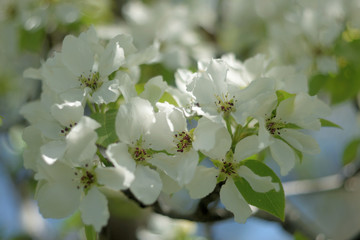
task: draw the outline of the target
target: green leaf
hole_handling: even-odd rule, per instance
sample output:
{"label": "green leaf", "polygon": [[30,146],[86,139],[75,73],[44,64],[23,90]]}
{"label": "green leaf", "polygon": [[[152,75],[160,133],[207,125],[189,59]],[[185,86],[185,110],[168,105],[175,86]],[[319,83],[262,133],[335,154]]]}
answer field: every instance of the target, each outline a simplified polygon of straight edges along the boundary
{"label": "green leaf", "polygon": [[356,158],[358,151],[358,150],[360,146],[360,138],[358,138],[353,140],[346,146],[346,147],[343,153],[342,161],[343,165],[346,165],[354,161]]}
{"label": "green leaf", "polygon": [[118,110],[116,109],[112,109],[110,110],[109,110],[105,113],[94,113],[90,116],[99,123],[101,124],[101,127],[96,130],[98,137],[97,144],[102,145],[100,146],[106,147],[109,145],[118,141],[118,138],[116,134],[115,127],[115,123],[116,117]]}
{"label": "green leaf", "polygon": [[292,94],[287,92],[283,90],[277,90],[276,93],[278,100],[278,104],[286,99],[287,99],[296,95],[297,94]]}
{"label": "green leaf", "polygon": [[328,120],[324,119],[320,119],[321,125],[321,127],[333,127],[341,129],[343,129],[342,127]]}
{"label": "green leaf", "polygon": [[179,106],[178,105],[176,101],[172,96],[172,95],[167,92],[164,92],[164,94],[162,96],[159,100],[159,102],[163,103],[165,102],[169,102],[167,103],[171,104],[175,106]]}
{"label": "green leaf", "polygon": [[45,30],[41,28],[40,29],[28,31],[23,28],[22,27],[19,31],[19,46],[22,51],[39,52],[41,52],[40,51],[44,44],[45,36]]}
{"label": "green leaf", "polygon": [[323,74],[319,74],[312,76],[309,81],[309,95],[312,96],[316,95],[326,84],[328,79],[328,76]]}
{"label": "green leaf", "polygon": [[0,115],[0,126],[2,126],[3,120],[2,122],[2,117]]}
{"label": "green leaf", "polygon": [[285,215],[285,196],[283,188],[280,180],[274,172],[268,166],[261,162],[256,160],[243,160],[240,164],[244,165],[250,169],[256,174],[260,176],[270,176],[272,179],[272,181],[277,183],[280,185],[280,189],[277,193],[274,189],[268,192],[264,193],[260,193],[253,190],[248,182],[243,178],[241,176],[234,178],[235,183],[239,191],[248,203],[270,213],[284,221]]}
{"label": "green leaf", "polygon": [[86,239],[89,240],[97,240],[97,234],[94,228],[90,225],[85,225],[85,231]]}
{"label": "green leaf", "polygon": [[299,232],[295,232],[294,235],[294,240],[310,240],[310,239],[301,233]]}

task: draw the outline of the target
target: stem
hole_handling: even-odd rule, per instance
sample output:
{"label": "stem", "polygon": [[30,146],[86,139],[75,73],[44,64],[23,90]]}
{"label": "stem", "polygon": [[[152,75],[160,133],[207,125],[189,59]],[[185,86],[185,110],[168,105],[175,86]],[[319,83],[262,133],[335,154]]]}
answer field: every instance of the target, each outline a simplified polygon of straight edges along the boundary
{"label": "stem", "polygon": [[87,104],[91,112],[94,113],[96,112],[93,105],[91,104],[89,100],[87,100]]}
{"label": "stem", "polygon": [[231,120],[230,115],[226,115],[225,117],[224,115],[224,121],[225,119],[227,129],[231,137],[231,139],[233,139],[233,135],[231,127]]}

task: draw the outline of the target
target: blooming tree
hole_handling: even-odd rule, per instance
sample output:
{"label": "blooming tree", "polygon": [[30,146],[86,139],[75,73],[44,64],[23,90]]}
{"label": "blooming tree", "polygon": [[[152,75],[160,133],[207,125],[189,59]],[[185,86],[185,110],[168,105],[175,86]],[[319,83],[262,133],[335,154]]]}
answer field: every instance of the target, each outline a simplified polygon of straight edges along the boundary
{"label": "blooming tree", "polygon": [[[314,154],[319,152],[318,143],[308,134],[310,130],[319,130],[321,126],[335,126],[324,118],[330,114],[330,108],[315,96],[310,96],[307,92],[306,78],[291,67],[271,66],[265,56],[259,54],[242,63],[230,54],[215,59],[199,62],[197,72],[179,68],[175,76],[177,87],[170,86],[159,76],[149,79],[145,85],[138,84],[139,64],[149,64],[156,59],[159,47],[156,43],[141,50],[135,48],[131,35],[119,34],[105,43],[99,39],[94,27],[76,37],[71,35],[65,37],[61,50],[45,61],[39,69],[27,69],[24,76],[42,80],[41,99],[26,104],[20,111],[30,124],[24,131],[23,138],[28,146],[24,153],[24,166],[35,171],[35,178],[38,182],[35,196],[42,216],[52,218],[65,218],[79,209],[89,237],[102,229],[107,223],[110,214],[107,205],[106,189],[122,192],[141,206],[152,207],[156,212],[171,216],[158,200],[161,196],[173,194],[181,189],[185,189],[191,198],[198,200],[198,207],[192,215],[178,215],[178,217],[204,222],[220,220],[233,215],[236,222],[244,223],[254,210],[250,205],[266,211],[283,220],[285,204],[284,191],[280,180],[273,170],[264,163],[263,155],[269,153],[278,165],[281,175],[286,175],[302,157],[303,153]],[[209,205],[220,198],[221,204]]]}

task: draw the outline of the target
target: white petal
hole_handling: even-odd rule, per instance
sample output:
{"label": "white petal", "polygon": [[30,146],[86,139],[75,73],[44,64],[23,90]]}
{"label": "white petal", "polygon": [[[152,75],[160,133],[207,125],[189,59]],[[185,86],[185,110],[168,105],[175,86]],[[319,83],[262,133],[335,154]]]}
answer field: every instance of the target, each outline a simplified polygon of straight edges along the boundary
{"label": "white petal", "polygon": [[275,138],[273,143],[270,147],[270,151],[273,158],[278,164],[280,167],[281,171],[281,175],[285,175],[294,167],[295,163],[295,154],[293,150],[292,150],[290,146],[281,140]]}
{"label": "white petal", "polygon": [[59,93],[63,92],[72,88],[77,88],[81,85],[80,84],[77,78],[78,76],[76,75],[67,68],[63,63],[61,58],[61,54],[54,54],[56,55],[52,58],[48,59],[42,68],[42,73],[44,77],[44,82],[54,91],[58,93]]}
{"label": "white petal", "polygon": [[176,134],[171,131],[171,124],[168,118],[167,117],[165,112],[158,111],[155,116],[156,120],[154,124],[151,126],[149,134],[145,136],[146,141],[151,143],[151,148],[155,150],[166,150],[170,152],[174,150],[176,146],[174,142],[173,143],[174,138],[174,134]]}
{"label": "white petal", "polygon": [[153,157],[148,161],[165,172],[169,176],[175,180],[181,186],[190,182],[194,175],[198,161],[198,155],[196,151],[192,150],[191,151],[177,154],[173,156],[169,156],[165,154],[161,153],[153,155]]}
{"label": "white petal", "polygon": [[84,110],[82,106],[81,102],[77,101],[78,102],[68,102],[61,104],[54,104],[51,108],[51,113],[56,120],[60,122],[63,126],[69,127],[69,124],[73,124],[78,122],[84,114]]}
{"label": "white petal", "polygon": [[216,89],[217,89],[218,93],[222,93],[226,94],[227,92],[227,86],[225,82],[227,74],[228,69],[226,65],[222,60],[218,59],[213,59],[210,63],[206,71],[208,73],[214,84]]}
{"label": "white petal", "polygon": [[152,105],[155,105],[158,100],[160,99],[164,92],[167,87],[167,83],[164,81],[163,80],[162,76],[157,76],[152,78],[148,81],[147,82],[144,87],[144,91],[140,94],[140,97],[149,100]]}
{"label": "white petal", "polygon": [[235,104],[236,111],[232,113],[234,117],[238,123],[243,124],[247,117],[252,116],[257,116],[255,117],[263,116],[268,113],[272,111],[275,107],[277,103],[277,97],[275,93],[275,84],[274,80],[270,79],[257,79],[252,81],[249,86],[236,93],[233,93],[237,96],[237,100]]}
{"label": "white petal", "polygon": [[129,144],[133,143],[139,139],[143,135],[148,132],[151,125],[155,122],[155,118],[153,108],[149,101],[138,97],[136,97],[131,99],[129,103],[124,104],[120,106],[116,119],[116,132],[120,140],[124,142]]}
{"label": "white petal", "polygon": [[138,96],[135,88],[135,82],[132,80],[131,80],[130,76],[126,73],[120,71],[116,74],[116,78],[119,79],[119,88],[123,97],[124,97],[125,101],[125,102],[129,102],[131,98]]}
{"label": "white petal", "polygon": [[59,95],[62,100],[66,102],[76,102],[78,101],[84,104],[85,100],[86,100],[86,96],[88,95],[87,91],[79,88],[73,88],[68,90],[64,92],[63,92]]}
{"label": "white petal", "polygon": [[110,75],[113,72],[119,69],[121,65],[123,65],[125,62],[124,50],[121,47],[118,42],[114,41],[110,41],[106,47],[104,52],[101,54],[99,64],[99,72],[101,77],[106,77]]}
{"label": "white petal", "polygon": [[198,125],[194,131],[194,138],[193,147],[197,150],[206,151],[204,152],[209,152],[215,148],[220,146],[218,145],[221,144],[221,148],[216,151],[210,152],[215,155],[219,155],[221,157],[225,156],[226,153],[229,149],[231,142],[231,138],[225,127],[221,124],[215,123],[203,117],[198,121]]}
{"label": "white petal", "polygon": [[118,79],[114,79],[114,80],[103,83],[99,89],[93,93],[91,97],[92,101],[93,102],[97,104],[107,104],[111,102],[115,102],[118,98],[120,95],[119,81]]}
{"label": "white petal", "polygon": [[116,143],[108,146],[107,151],[106,149],[106,154],[111,162],[113,163],[115,167],[121,166],[126,168],[127,170],[131,172],[135,172],[136,167],[136,163],[129,153],[128,150],[128,145],[124,143]]}
{"label": "white petal", "polygon": [[131,192],[135,195],[138,200],[147,205],[154,203],[157,199],[161,191],[162,187],[162,183],[159,175],[156,171],[151,169],[147,166],[144,166],[138,165],[135,172],[135,179],[132,183],[130,187]]}
{"label": "white petal", "polygon": [[59,182],[53,183],[47,183],[41,186],[38,190],[36,196],[38,203],[40,212],[44,218],[63,218],[68,216],[72,214],[76,211],[79,206],[80,201],[81,191],[77,189],[75,185],[70,185],[65,183]]}
{"label": "white petal", "polygon": [[46,163],[51,165],[52,164],[63,157],[66,150],[66,145],[65,141],[52,141],[47,143],[40,148],[42,158]]}
{"label": "white petal", "polygon": [[86,42],[71,35],[69,35],[64,38],[61,55],[63,63],[75,76],[80,76],[81,74],[85,74],[89,73],[93,66],[94,60],[94,55],[91,50],[90,46]]}
{"label": "white petal", "polygon": [[239,162],[240,161],[253,155],[261,151],[263,149],[259,147],[259,137],[255,135],[251,135],[251,136],[246,137],[239,142],[236,146],[234,156],[235,161]]}
{"label": "white petal", "polygon": [[237,170],[237,174],[245,179],[250,185],[253,189],[255,191],[264,193],[274,189],[279,192],[280,188],[280,187],[278,183],[276,183],[272,182],[272,178],[269,176],[264,177],[262,176],[256,175],[252,170],[247,167],[243,165]]}
{"label": "white petal", "polygon": [[116,191],[122,190],[126,189],[130,187],[130,185],[134,179],[134,174],[126,169],[122,167],[115,167],[101,168],[99,167],[95,169],[95,170],[98,183],[105,185],[107,187]]}
{"label": "white petal", "polygon": [[125,66],[130,67],[135,66],[146,63],[150,63],[152,61],[157,57],[159,53],[158,49],[159,47],[157,43],[154,43],[154,44],[142,50],[141,50],[136,53],[130,55],[126,57],[127,62],[126,62]]}
{"label": "white petal", "polygon": [[220,191],[220,197],[221,201],[227,210],[231,211],[234,215],[234,220],[240,223],[244,223],[247,219],[252,213],[251,209],[246,201],[238,190],[233,181],[230,177],[222,187]]}
{"label": "white petal", "polygon": [[316,96],[310,96],[305,93],[298,93],[295,97],[289,98],[281,102],[278,107],[277,112],[277,117],[281,118],[282,120],[290,123],[294,123],[303,128],[307,129],[316,130],[320,129],[321,124],[318,118],[322,118],[328,116],[331,112],[330,107],[323,102],[319,100]]}
{"label": "white petal", "polygon": [[161,180],[163,184],[162,191],[163,192],[170,195],[174,193],[179,191],[181,188],[177,182],[168,176],[168,175],[161,171],[159,171],[159,173]]}
{"label": "white petal", "polygon": [[110,41],[113,41],[118,42],[121,48],[123,48],[124,51],[126,56],[130,54],[132,54],[136,52],[137,50],[135,46],[133,44],[133,38],[129,35],[125,34],[121,34],[116,36]]}
{"label": "white petal", "polygon": [[216,185],[217,181],[217,176],[219,173],[218,169],[213,168],[207,168],[203,166],[198,166],[196,169],[194,176],[190,183],[187,184],[186,187],[188,189],[190,197],[194,199],[197,199],[205,197],[213,191]]}
{"label": "white petal", "polygon": [[303,133],[297,130],[291,129],[283,129],[279,131],[282,138],[295,148],[302,152],[310,154],[319,154],[320,152],[320,148],[316,140],[311,136]]}
{"label": "white petal", "polygon": [[95,144],[97,140],[97,134],[94,130],[100,126],[95,120],[85,116],[81,118],[81,119],[76,126],[71,129],[70,133],[66,136],[67,148],[66,158],[73,164],[81,165],[84,161],[92,159],[97,150],[97,148]]}
{"label": "white petal", "polygon": [[106,198],[96,187],[92,187],[88,192],[81,202],[80,205],[81,216],[84,223],[84,224],[88,225],[92,225],[96,231],[96,232],[100,232],[101,228],[106,225],[110,215],[109,213],[107,204],[108,202]]}

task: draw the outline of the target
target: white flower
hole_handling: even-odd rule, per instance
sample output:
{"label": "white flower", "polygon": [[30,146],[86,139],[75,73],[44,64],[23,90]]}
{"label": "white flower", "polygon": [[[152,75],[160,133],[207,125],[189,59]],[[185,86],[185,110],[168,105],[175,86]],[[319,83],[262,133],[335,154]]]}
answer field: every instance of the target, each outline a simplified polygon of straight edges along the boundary
{"label": "white flower", "polygon": [[316,130],[320,129],[321,125],[319,118],[329,115],[331,111],[329,107],[314,96],[312,97],[304,93],[300,93],[297,95],[286,99],[280,103],[276,110],[276,115],[271,115],[271,111],[263,116],[256,116],[259,123],[259,131],[258,136],[254,135],[242,139],[238,144],[234,154],[241,153],[241,158],[246,158],[256,153],[260,150],[269,147],[272,156],[279,165],[281,169],[281,174],[285,175],[293,168],[298,157],[294,149],[307,154],[316,154],[320,152],[317,142],[309,135],[307,135],[298,130],[292,128],[286,124],[292,124],[304,129]]}
{"label": "white flower", "polygon": [[221,60],[212,60],[204,72],[200,72],[190,85],[188,90],[191,90],[196,100],[196,104],[200,107],[199,113],[212,120],[218,122],[230,115],[240,124],[245,124],[247,118],[252,115],[266,112],[276,104],[275,84],[274,80],[259,78],[251,82],[247,87],[242,89],[235,87],[227,82],[227,73],[228,69],[225,63]]}
{"label": "white flower", "polygon": [[157,200],[162,188],[162,183],[159,174],[151,168],[148,159],[152,158],[152,154],[149,148],[151,143],[146,140],[146,134],[148,134],[151,126],[155,120],[154,112],[150,102],[138,97],[133,98],[127,103],[120,106],[116,119],[116,132],[121,142],[109,145],[106,151],[106,154],[111,162],[115,165],[122,166],[135,175],[135,179],[130,186],[130,190],[136,197],[138,199],[145,204],[151,204]]}
{"label": "white flower", "polygon": [[85,224],[93,226],[98,233],[106,224],[109,217],[109,212],[107,206],[107,199],[101,192],[99,188],[103,186],[116,191],[122,190],[128,188],[133,179],[133,175],[123,168],[117,166],[104,168],[95,160],[89,161],[80,167],[72,167],[59,161],[51,165],[44,163],[39,165],[39,171],[36,175],[37,180],[39,180],[35,197],[38,201],[40,212],[45,218],[63,218],[72,214],[78,209],[80,210],[82,219]]}
{"label": "white flower", "polygon": [[[189,191],[190,196],[195,199],[204,197],[213,191],[217,183],[223,183],[220,192],[220,200],[228,210],[234,213],[235,221],[243,223],[250,216],[252,212],[248,204],[235,185],[233,178],[239,176],[245,179],[255,191],[264,193],[274,189],[277,191],[280,189],[278,183],[272,182],[272,178],[270,176],[264,177],[257,175],[244,165],[240,165],[243,158],[239,158],[237,154],[238,149],[237,146],[233,157],[230,153],[231,138],[226,129],[220,124],[215,123],[203,117],[194,133],[195,137],[194,146],[197,146],[199,150],[209,153],[216,167],[217,168],[207,168],[203,166],[199,166],[196,170],[194,178],[192,180],[186,187]],[[205,129],[211,130],[210,125],[217,130],[211,131],[205,138],[200,136],[207,131]],[[206,143],[208,138],[212,144]],[[218,136],[220,132],[221,137]],[[228,144],[224,144],[224,138],[225,142]]]}
{"label": "white flower", "polygon": [[192,146],[193,136],[192,132],[187,129],[187,122],[182,110],[167,103],[157,103],[156,107],[160,110],[155,114],[156,122],[151,126],[149,135],[147,139],[151,144],[151,149],[158,151],[166,151],[166,153],[162,152],[154,154],[148,161],[149,162],[163,171],[177,182],[181,186],[190,182],[194,174],[198,161],[198,155],[196,150],[194,150]]}

